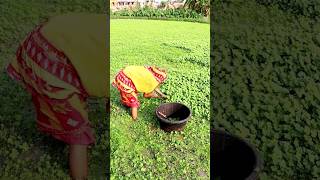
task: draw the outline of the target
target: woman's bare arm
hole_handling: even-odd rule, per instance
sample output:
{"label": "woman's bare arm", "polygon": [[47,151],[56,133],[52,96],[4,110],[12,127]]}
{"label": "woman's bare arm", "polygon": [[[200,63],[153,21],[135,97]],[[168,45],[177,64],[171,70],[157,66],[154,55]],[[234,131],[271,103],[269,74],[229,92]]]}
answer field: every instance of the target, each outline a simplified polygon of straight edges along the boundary
{"label": "woman's bare arm", "polygon": [[161,92],[162,91],[158,88],[157,87],[154,91],[161,96],[161,97],[166,99],[167,98],[169,97],[167,96]]}

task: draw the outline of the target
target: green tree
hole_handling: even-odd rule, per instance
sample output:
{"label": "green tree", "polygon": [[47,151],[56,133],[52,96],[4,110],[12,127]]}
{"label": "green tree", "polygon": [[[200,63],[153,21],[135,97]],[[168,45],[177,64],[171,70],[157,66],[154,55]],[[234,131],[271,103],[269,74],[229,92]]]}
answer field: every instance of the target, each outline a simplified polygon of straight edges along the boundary
{"label": "green tree", "polygon": [[204,15],[204,16],[208,16],[210,11],[209,12],[210,6],[210,0],[186,0],[185,3],[185,7],[187,7],[191,9],[197,11],[195,12],[200,13]]}

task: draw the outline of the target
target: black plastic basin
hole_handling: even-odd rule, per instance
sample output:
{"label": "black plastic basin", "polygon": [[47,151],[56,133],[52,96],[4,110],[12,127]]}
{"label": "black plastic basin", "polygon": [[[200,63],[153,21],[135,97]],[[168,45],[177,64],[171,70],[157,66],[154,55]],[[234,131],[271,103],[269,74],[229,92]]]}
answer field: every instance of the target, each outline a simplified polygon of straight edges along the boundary
{"label": "black plastic basin", "polygon": [[221,130],[211,130],[211,166],[211,170],[214,179],[227,180],[255,180],[259,179],[259,172],[261,171],[263,164],[262,160],[254,147],[244,140],[238,137]]}
{"label": "black plastic basin", "polygon": [[[156,116],[158,117],[160,124],[160,128],[163,130],[167,132],[176,131],[182,131],[184,128],[188,120],[190,119],[191,115],[191,111],[188,107],[181,103],[175,103],[165,103],[159,106],[156,110]],[[175,119],[175,121],[169,120],[173,118]]]}

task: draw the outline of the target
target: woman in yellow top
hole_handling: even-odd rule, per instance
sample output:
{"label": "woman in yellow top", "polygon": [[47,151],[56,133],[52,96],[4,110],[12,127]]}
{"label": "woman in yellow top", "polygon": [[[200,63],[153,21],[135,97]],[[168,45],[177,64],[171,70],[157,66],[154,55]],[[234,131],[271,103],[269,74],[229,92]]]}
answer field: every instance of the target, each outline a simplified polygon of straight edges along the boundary
{"label": "woman in yellow top", "polygon": [[69,144],[69,148],[70,174],[73,179],[86,179],[87,175],[87,147],[95,142],[94,134],[91,128],[86,105],[86,100],[89,96],[100,97],[109,97],[107,90],[109,80],[109,76],[106,50],[107,32],[107,15],[102,15],[70,14],[52,18],[47,22],[40,25],[33,30],[20,45],[16,53],[16,57],[8,66],[7,71],[11,77],[22,82],[26,88],[31,94],[37,113],[37,125],[40,130],[51,135],[55,138]]}
{"label": "woman in yellow top", "polygon": [[115,79],[112,84],[115,87],[119,90],[121,98],[121,103],[126,106],[131,108],[131,115],[134,120],[138,118],[138,108],[140,104],[138,100],[137,93],[144,93],[144,97],[149,98],[155,97],[156,98],[166,98],[166,96],[160,91],[159,86],[165,81],[167,77],[167,73],[164,69],[153,66],[128,66],[123,69],[116,75]]}

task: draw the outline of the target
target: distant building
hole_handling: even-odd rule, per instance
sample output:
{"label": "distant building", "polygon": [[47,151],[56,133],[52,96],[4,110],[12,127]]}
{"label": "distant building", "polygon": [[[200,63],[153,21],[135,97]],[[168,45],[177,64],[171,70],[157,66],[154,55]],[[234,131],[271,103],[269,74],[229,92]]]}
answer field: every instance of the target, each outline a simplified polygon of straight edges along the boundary
{"label": "distant building", "polygon": [[137,5],[137,0],[110,0],[110,8],[112,11],[116,11],[124,9],[128,9],[132,8]]}

